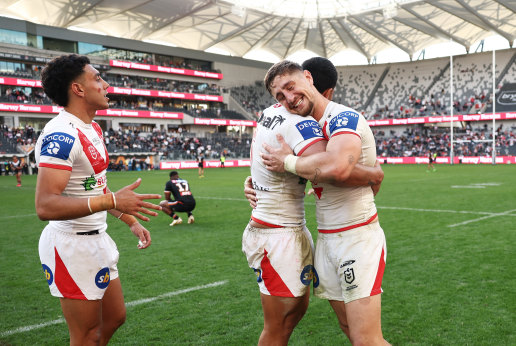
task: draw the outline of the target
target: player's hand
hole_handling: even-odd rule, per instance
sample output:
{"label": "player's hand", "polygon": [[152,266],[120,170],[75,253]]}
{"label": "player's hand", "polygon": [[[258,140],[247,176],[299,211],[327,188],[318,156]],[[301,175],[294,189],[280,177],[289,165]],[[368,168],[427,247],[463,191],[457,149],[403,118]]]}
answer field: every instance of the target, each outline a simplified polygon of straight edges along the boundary
{"label": "player's hand", "polygon": [[257,201],[256,192],[253,187],[252,180],[252,178],[253,177],[249,176],[245,179],[244,184],[244,193],[246,198],[249,202],[250,206],[254,209],[257,205]]}
{"label": "player's hand", "polygon": [[141,183],[141,178],[138,178],[134,183],[123,188],[114,193],[116,200],[116,209],[124,213],[132,215],[144,221],[149,221],[149,218],[141,214],[141,213],[156,217],[158,213],[148,209],[161,210],[161,206],[143,201],[147,199],[161,199],[161,194],[140,194],[133,192]]}
{"label": "player's hand", "polygon": [[266,153],[259,153],[265,166],[268,170],[278,172],[285,172],[284,165],[284,161],[286,156],[293,153],[292,149],[288,145],[280,134],[276,134],[277,140],[280,145],[280,148],[274,148],[266,143],[263,144],[263,148],[268,152]]}
{"label": "player's hand", "polygon": [[130,227],[131,232],[139,239],[138,249],[144,249],[151,245],[151,239],[150,232],[142,225],[138,222],[134,222]]}

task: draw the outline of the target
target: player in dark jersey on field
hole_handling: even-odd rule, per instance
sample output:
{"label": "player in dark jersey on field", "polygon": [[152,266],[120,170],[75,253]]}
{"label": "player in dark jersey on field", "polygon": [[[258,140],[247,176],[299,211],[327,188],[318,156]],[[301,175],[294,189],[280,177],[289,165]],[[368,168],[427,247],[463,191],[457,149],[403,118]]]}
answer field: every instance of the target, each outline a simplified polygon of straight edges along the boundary
{"label": "player in dark jersey on field", "polygon": [[[173,171],[169,173],[170,179],[166,184],[164,193],[165,199],[159,204],[164,212],[174,218],[170,226],[174,226],[183,222],[181,218],[175,212],[186,212],[188,215],[188,224],[194,223],[194,217],[192,213],[195,207],[196,203],[188,184],[186,180],[179,178],[178,172]],[[172,195],[174,199],[171,199]]]}
{"label": "player in dark jersey on field", "polygon": [[23,168],[23,164],[21,160],[19,160],[17,156],[13,156],[13,160],[10,163],[11,169],[15,175],[17,180],[17,187],[21,187],[21,177]]}

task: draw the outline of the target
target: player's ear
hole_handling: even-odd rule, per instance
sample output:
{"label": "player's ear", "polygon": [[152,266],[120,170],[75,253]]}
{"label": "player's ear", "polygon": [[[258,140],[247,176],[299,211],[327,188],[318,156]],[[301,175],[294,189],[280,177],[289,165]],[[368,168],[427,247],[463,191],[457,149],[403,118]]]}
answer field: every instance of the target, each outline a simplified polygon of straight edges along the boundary
{"label": "player's ear", "polygon": [[310,71],[306,70],[303,70],[303,72],[305,76],[305,79],[306,77],[308,81],[309,80],[312,85],[313,83],[313,78]]}
{"label": "player's ear", "polygon": [[82,85],[80,83],[76,82],[72,82],[71,85],[71,90],[75,95],[80,96],[82,97],[84,94],[84,89]]}

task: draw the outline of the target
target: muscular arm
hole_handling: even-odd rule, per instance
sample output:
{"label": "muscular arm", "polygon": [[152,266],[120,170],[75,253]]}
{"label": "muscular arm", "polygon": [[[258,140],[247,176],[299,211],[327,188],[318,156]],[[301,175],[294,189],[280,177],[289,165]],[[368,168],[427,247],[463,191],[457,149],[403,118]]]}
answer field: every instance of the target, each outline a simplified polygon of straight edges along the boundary
{"label": "muscular arm", "polygon": [[334,186],[344,187],[367,186],[379,185],[383,181],[384,173],[380,165],[379,161],[376,162],[374,167],[368,166],[357,163],[354,167],[349,177],[345,182],[341,183],[335,183]]}
{"label": "muscular arm", "polygon": [[88,207],[86,198],[78,198],[66,197],[61,195],[69,181],[71,175],[70,171],[44,167],[40,167],[38,173],[35,200],[36,211],[38,216],[41,220],[64,220],[77,218],[86,216],[91,214]]}
{"label": "muscular arm", "polygon": [[[67,197],[62,195],[71,175],[70,171],[44,167],[40,167],[38,174],[35,201],[36,210],[38,217],[42,220],[64,220],[73,219],[90,215],[91,213],[88,207],[88,198]],[[138,194],[132,191],[140,185],[141,180],[139,178],[136,182],[121,189],[115,193],[117,203],[115,208],[124,213],[132,215],[146,221],[150,219],[140,213],[154,216],[158,214],[147,209],[161,210],[161,207],[145,201],[143,199],[158,199],[162,196],[158,194]]]}
{"label": "muscular arm", "polygon": [[[300,157],[295,165],[297,175],[305,178],[315,183],[323,182],[335,184],[344,182],[349,178],[361,154],[361,142],[360,138],[352,134],[343,134],[331,137],[327,144],[325,152],[316,153],[307,157]],[[284,161],[289,152],[286,152],[283,145],[276,150],[268,145],[263,145],[269,154],[263,154],[262,157],[264,163],[269,170],[280,172],[284,172]],[[279,142],[284,141],[278,137]]]}

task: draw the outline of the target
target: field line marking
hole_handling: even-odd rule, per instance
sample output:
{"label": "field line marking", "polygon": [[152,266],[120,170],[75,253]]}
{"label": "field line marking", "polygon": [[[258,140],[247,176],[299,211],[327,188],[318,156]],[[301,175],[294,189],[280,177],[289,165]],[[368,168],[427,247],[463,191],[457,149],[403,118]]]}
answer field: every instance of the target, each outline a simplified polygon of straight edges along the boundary
{"label": "field line marking", "polygon": [[170,292],[156,296],[157,297],[146,298],[126,303],[127,307],[139,305],[155,301],[161,299],[174,296],[181,294],[206,288],[214,287],[226,284],[229,281],[225,280],[224,281],[220,281],[204,285],[198,286],[193,287],[177,291]]}
{"label": "field line marking", "polygon": [[38,215],[35,213],[31,213],[33,214],[16,215],[0,216],[0,219],[17,218],[20,217],[25,217],[34,216]]}
{"label": "field line marking", "polygon": [[[400,207],[378,206],[376,207],[379,209],[404,210],[409,211],[431,212],[442,213],[468,214],[495,216],[499,215],[499,213],[492,212],[472,211],[449,210],[431,209]],[[247,199],[243,198],[231,198],[217,197],[203,196],[197,197],[194,198],[199,199],[224,200],[238,201],[242,201],[247,202]],[[305,201],[304,205],[315,205],[315,202],[309,202]],[[503,214],[510,216],[516,216],[516,215],[512,214]]]}
{"label": "field line marking", "polygon": [[55,320],[42,323],[34,325],[22,327],[16,329],[3,332],[0,334],[2,337],[7,336],[14,334],[25,332],[46,327],[51,325],[63,323],[65,322],[64,318],[60,318]]}
{"label": "field line marking", "polygon": [[399,207],[398,207],[377,206],[378,209],[390,209],[397,210],[418,211],[429,212],[446,213],[467,214],[472,214],[491,215],[496,215],[497,213],[488,212],[474,211],[466,211],[450,210],[428,209],[417,208]]}
{"label": "field line marking", "polygon": [[[135,306],[165,298],[174,296],[198,290],[219,286],[226,284],[229,281],[227,280],[207,284],[170,292],[159,295],[155,297],[141,299],[125,303],[126,307],[130,307]],[[11,330],[5,331],[0,334],[1,337],[8,336],[14,334],[25,332],[45,327],[56,324],[65,323],[65,318],[60,318],[55,320],[29,326],[21,327]]]}
{"label": "field line marking", "polygon": [[515,211],[516,211],[516,209],[512,210],[511,210],[501,213],[495,213],[491,215],[484,216],[479,218],[469,220],[455,224],[449,225],[447,226],[451,228],[467,224],[474,222],[480,221],[486,219],[499,216],[505,216]]}

